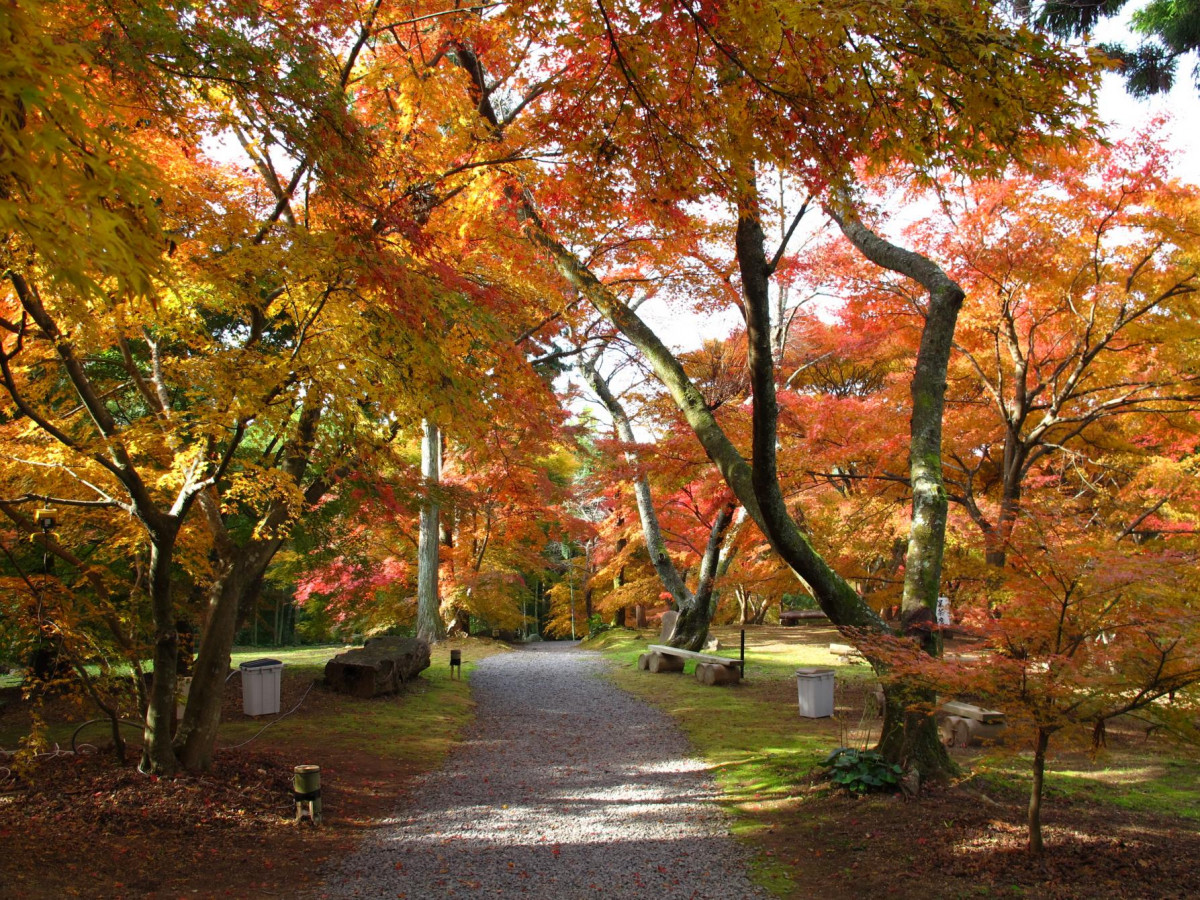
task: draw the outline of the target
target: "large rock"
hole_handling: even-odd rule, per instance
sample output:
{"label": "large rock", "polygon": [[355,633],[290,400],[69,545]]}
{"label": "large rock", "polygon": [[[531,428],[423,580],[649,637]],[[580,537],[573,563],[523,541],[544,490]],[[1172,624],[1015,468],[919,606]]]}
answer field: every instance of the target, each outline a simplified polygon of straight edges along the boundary
{"label": "large rock", "polygon": [[343,652],[328,662],[325,669],[325,683],[336,691],[363,698],[399,691],[404,683],[414,678],[430,665],[430,648],[427,642],[419,639],[393,636],[369,638],[363,648]]}

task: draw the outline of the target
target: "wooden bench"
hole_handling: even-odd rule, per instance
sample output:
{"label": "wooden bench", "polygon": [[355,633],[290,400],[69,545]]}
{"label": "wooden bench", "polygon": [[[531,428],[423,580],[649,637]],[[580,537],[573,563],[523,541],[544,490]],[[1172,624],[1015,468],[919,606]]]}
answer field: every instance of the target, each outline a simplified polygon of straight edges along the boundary
{"label": "wooden bench", "polygon": [[780,618],[781,625],[788,627],[793,627],[806,622],[811,622],[817,624],[830,624],[830,621],[825,613],[820,610],[791,610],[781,613]]}
{"label": "wooden bench", "polygon": [[648,652],[639,656],[638,669],[655,673],[662,672],[683,672],[686,660],[693,660],[697,662],[695,676],[697,680],[706,685],[723,684],[737,684],[741,676],[741,660],[676,648],[664,645],[649,645]]}
{"label": "wooden bench", "polygon": [[1005,726],[1005,714],[999,711],[986,709],[975,705],[959,701],[949,701],[942,705],[941,712],[946,714],[941,722],[940,729],[943,742],[948,746],[966,747],[975,742],[1000,739]]}
{"label": "wooden bench", "polygon": [[835,643],[829,643],[828,653],[840,657],[844,662],[849,664],[866,663],[866,658],[860,653],[858,649],[850,645]]}

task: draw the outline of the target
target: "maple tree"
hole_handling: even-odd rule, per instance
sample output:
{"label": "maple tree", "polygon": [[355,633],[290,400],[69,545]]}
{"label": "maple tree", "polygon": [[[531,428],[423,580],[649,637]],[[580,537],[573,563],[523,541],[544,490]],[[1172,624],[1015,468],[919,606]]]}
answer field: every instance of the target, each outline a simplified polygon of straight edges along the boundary
{"label": "maple tree", "polygon": [[[714,611],[717,571],[727,534],[735,515],[735,504],[721,497],[718,508],[712,516],[707,540],[700,556],[695,591],[689,589],[684,578],[669,555],[653,499],[650,482],[645,473],[634,474],[632,486],[641,528],[641,543],[647,552],[659,582],[680,615],[670,641],[671,645],[695,651],[703,650]],[[600,373],[596,353],[579,362],[579,371],[611,417],[618,437],[627,446],[637,445],[632,424],[623,404]],[[634,454],[626,452],[626,461],[634,462]]]}
{"label": "maple tree", "polygon": [[[942,260],[973,298],[956,332],[947,396],[947,489],[958,515],[946,579],[957,619],[986,640],[980,660],[941,660],[912,652],[911,645],[881,640],[874,651],[891,660],[894,675],[949,696],[968,696],[1003,710],[1031,737],[1034,775],[1029,808],[1030,848],[1041,853],[1041,794],[1052,735],[1089,731],[1100,741],[1109,718],[1135,713],[1177,726],[1194,712],[1190,687],[1197,679],[1194,626],[1195,503],[1189,479],[1180,476],[1195,464],[1197,398],[1187,337],[1196,322],[1195,188],[1168,178],[1169,161],[1151,137],[1049,154],[1026,170],[964,186],[945,186],[941,197],[949,209],[910,225],[908,239]],[[826,252],[832,264],[819,273],[835,290],[854,297],[841,311],[840,327],[911,357],[923,325],[920,298],[900,280],[884,281],[846,255]],[[873,441],[884,465],[854,475],[865,492],[884,499],[902,466],[897,447]],[[880,353],[875,345],[852,354],[859,371]],[[894,402],[901,389],[884,378],[873,389]]]}
{"label": "maple tree", "polygon": [[[770,345],[770,278],[784,252],[766,253],[756,166],[773,165],[817,192],[829,189],[827,209],[861,252],[882,266],[899,270],[929,289],[933,301],[914,383],[913,453],[914,510],[904,604],[908,613],[931,608],[938,592],[946,500],[940,484],[940,389],[961,292],[930,260],[886,242],[862,223],[846,189],[854,165],[863,159],[926,168],[946,164],[963,171],[995,165],[997,148],[1013,151],[1036,130],[1072,130],[1064,116],[1081,84],[1079,62],[1026,32],[1014,32],[985,8],[960,9],[973,20],[924,57],[918,49],[936,40],[942,21],[916,13],[875,29],[868,13],[851,24],[833,12],[764,7],[758,17],[719,14],[682,5],[661,14],[638,15],[631,5],[577,14],[596,37],[591,43],[563,40],[561,53],[589,77],[569,86],[572,104],[586,105],[593,114],[580,122],[555,119],[550,132],[569,149],[574,164],[560,181],[567,192],[583,180],[624,202],[628,190],[649,204],[646,219],[664,225],[681,200],[718,196],[737,217],[732,237],[741,276],[742,310],[747,322],[754,399],[753,466],[730,443],[675,358],[629,307],[572,249],[550,234],[535,209],[526,209],[527,231],[570,280],[644,355],[742,504],[837,625],[882,629],[879,618],[813,548],[788,511],[777,481],[775,380]],[[904,710],[891,702],[883,741],[889,755],[937,768],[943,759],[927,720],[903,728]],[[1013,53],[985,57],[1005,70],[989,72],[987,98],[978,95],[976,49],[989,42]],[[692,54],[687,64],[660,71],[653,48],[679,45],[684,35]],[[839,62],[835,48],[813,53],[805,38],[832,28],[847,38],[833,44],[852,56]],[[903,57],[887,53],[892,39],[905,42]],[[963,57],[954,62],[938,57],[948,46]],[[856,95],[855,72],[869,82]],[[793,52],[799,56],[795,65],[778,65]],[[867,49],[860,52],[855,37],[863,31]],[[905,95],[919,80],[921,97]],[[908,79],[909,65],[921,71],[919,79]],[[838,80],[824,79],[824,71],[838,71]],[[622,179],[610,178],[619,160]],[[1035,109],[1024,102],[1049,100]]]}
{"label": "maple tree", "polygon": [[1027,517],[1021,536],[1015,540],[1004,576],[991,578],[984,589],[958,592],[957,614],[984,639],[975,659],[940,659],[912,653],[911,645],[879,638],[874,650],[892,661],[893,675],[951,696],[963,696],[1004,711],[1011,731],[1026,733],[1033,751],[1031,788],[1027,819],[1030,851],[1043,853],[1042,802],[1051,738],[1059,734],[1065,741],[1080,732],[1091,736],[1094,748],[1102,745],[1107,720],[1136,713],[1183,736],[1193,734],[1190,719],[1196,715],[1196,697],[1190,690],[1200,679],[1200,657],[1196,653],[1195,550],[1157,541],[1147,546],[1121,545],[1119,535],[1086,527],[1086,511],[1067,510],[1058,501]]}
{"label": "maple tree", "polygon": [[[115,389],[86,355],[98,338],[96,312],[110,310],[135,319],[152,318],[152,279],[159,269],[155,224],[140,211],[154,208],[146,190],[160,185],[122,134],[131,130],[126,122],[106,129],[82,120],[80,110],[51,88],[56,78],[80,93],[92,60],[77,43],[58,51],[51,33],[41,35],[34,8],[15,5],[9,27],[30,29],[17,42],[43,56],[44,66],[17,59],[20,76],[30,80],[24,91],[8,95],[4,118],[7,208],[22,211],[5,225],[4,347],[0,349],[0,371],[9,401],[7,430],[33,425],[33,439],[58,459],[50,463],[88,493],[73,505],[122,508],[144,525],[149,542],[148,590],[155,622],[154,657],[158,674],[147,713],[147,766],[172,770],[168,711],[174,702],[175,637],[171,587],[171,565],[181,525],[195,499],[223,470],[223,449],[216,440],[203,441],[189,452],[149,435],[133,435],[105,399]],[[46,226],[59,208],[97,209],[92,226],[82,220],[72,239],[96,232],[98,253],[72,251],[59,232]],[[61,158],[63,171],[77,177],[46,180],[63,185],[63,192],[50,195],[35,186]],[[161,480],[153,469],[164,454],[176,458],[170,477]],[[127,361],[133,357],[127,339],[119,342]],[[39,377],[43,367],[61,374],[55,379]],[[147,334],[146,346],[155,353],[157,340]]]}
{"label": "maple tree", "polygon": [[[508,632],[524,628],[523,607],[532,607],[537,584],[552,580],[546,550],[576,525],[565,512],[574,463],[569,440],[534,406],[532,419],[515,416],[490,421],[487,431],[469,444],[449,442],[436,501],[442,511],[438,589],[443,602],[435,614],[453,619],[455,629],[466,632],[471,619]],[[321,603],[332,609],[336,623],[367,632],[415,624],[420,614],[415,594],[421,512],[426,502],[420,469],[410,461],[404,469],[373,468],[339,490],[349,495],[329,527],[333,533],[321,538],[321,558],[314,564],[289,566],[301,584],[297,599],[303,604]]]}
{"label": "maple tree", "polygon": [[[127,504],[150,532],[157,677],[147,719],[148,768],[171,772],[176,759],[165,723],[174,704],[175,613],[170,595],[175,546],[181,536],[189,542],[189,568],[213,586],[198,674],[177,740],[187,766],[204,767],[210,757],[230,643],[257,584],[296,516],[328,487],[341,434],[394,428],[458,399],[449,386],[526,362],[513,345],[484,338],[488,330],[524,331],[529,291],[503,293],[485,273],[503,253],[502,239],[483,249],[467,224],[479,210],[470,179],[448,189],[440,220],[431,199],[420,191],[426,164],[443,165],[454,149],[439,145],[428,160],[374,148],[341,101],[360,52],[374,46],[376,3],[364,18],[326,19],[316,33],[298,10],[245,10],[246,17],[193,17],[184,7],[122,8],[112,19],[95,23],[93,48],[63,59],[80,68],[95,51],[120,75],[104,82],[138,118],[146,159],[131,151],[118,167],[138,192],[156,186],[159,171],[175,183],[136,201],[162,219],[146,226],[145,269],[164,278],[155,285],[130,262],[129,210],[114,208],[127,247],[97,238],[99,270],[64,259],[30,216],[21,224],[46,266],[70,288],[89,290],[106,278],[104,303],[84,312],[65,290],[51,300],[65,305],[42,316],[41,292],[23,289],[29,276],[12,268],[13,300],[34,322],[8,321],[16,339],[5,346],[9,394],[29,412],[40,364],[23,341],[34,326],[51,338],[69,326],[75,345],[114,359],[111,371],[80,365],[73,346],[59,346],[65,367],[106,442],[118,444],[118,461],[107,466],[130,497],[87,502]],[[195,154],[196,142],[224,128],[235,135],[252,165],[238,175]],[[78,453],[103,468],[105,461],[43,415],[32,418],[67,451],[62,470],[101,485],[96,474],[74,470]],[[354,188],[374,178],[395,190],[352,200]],[[267,60],[298,59],[281,83]],[[203,507],[206,532],[186,525],[195,503]],[[33,196],[29,207],[35,211],[72,198]],[[497,314],[500,301],[519,314],[515,326]],[[133,398],[132,406],[108,402],[116,390]],[[415,203],[429,240],[412,228]],[[11,128],[32,130],[28,117],[13,116]],[[120,185],[100,184],[116,205]],[[366,103],[352,111],[368,121],[373,109]],[[317,449],[329,456],[309,473]],[[208,552],[216,562],[211,571],[200,561]],[[66,316],[71,325],[59,326],[50,313]],[[116,259],[119,278],[103,267]],[[124,42],[102,40],[115,29]],[[431,325],[423,338],[413,321]],[[120,307],[117,291],[132,295]],[[387,107],[386,90],[374,98]]]}
{"label": "maple tree", "polygon": [[[197,13],[190,4],[123,4],[54,22],[59,42],[25,41],[69,89],[57,99],[37,84],[20,89],[65,108],[33,116],[7,93],[2,186],[25,191],[10,245],[4,348],[8,392],[34,431],[6,422],[6,436],[56,472],[29,477],[22,504],[44,497],[132,510],[145,532],[116,527],[127,545],[149,545],[157,678],[148,719],[150,767],[169,772],[176,753],[162,723],[173,698],[174,571],[210,587],[206,649],[179,736],[186,766],[203,767],[215,732],[216,689],[239,618],[295,522],[355,468],[366,485],[400,469],[396,447],[427,427],[422,570],[419,631],[435,637],[443,624],[437,586],[454,607],[505,620],[516,607],[512,587],[566,517],[546,513],[556,495],[498,464],[510,447],[481,428],[501,404],[552,406],[530,361],[560,355],[552,336],[598,312],[642,354],[753,527],[733,525],[725,491],[684,526],[674,562],[656,531],[649,479],[634,476],[649,561],[677,606],[702,612],[692,642],[712,616],[711,578],[692,592],[677,565],[702,557],[714,575],[723,533],[762,585],[786,571],[760,553],[761,534],[840,627],[887,630],[857,586],[888,565],[907,619],[928,616],[940,589],[948,505],[942,470],[942,394],[962,297],[987,290],[956,262],[949,240],[908,249],[884,238],[858,184],[885,167],[925,184],[945,175],[993,174],[1039,145],[1079,136],[1090,88],[1084,59],[1008,22],[990,4],[702,3],[507,4],[490,11],[373,2],[359,10],[346,4],[219,4]],[[921,319],[904,366],[849,375],[831,368],[851,354],[824,349],[803,355],[784,296],[800,263],[788,250],[799,222],[819,205],[862,257],[893,273]],[[907,523],[894,495],[847,498],[853,475],[801,420],[878,413],[909,410],[910,435],[857,464],[877,472],[887,455],[906,454]],[[745,364],[714,371],[671,353],[634,311],[653,292],[709,309],[735,307],[745,320]],[[892,757],[936,769],[930,724],[890,699],[883,746]],[[89,254],[47,226],[54,208],[88,207],[77,232],[98,237]],[[218,134],[233,137],[249,164],[240,169],[205,158],[201,146]],[[83,401],[94,431],[72,433],[54,424],[74,391]],[[715,482],[702,463],[685,478],[656,473],[669,498]],[[412,566],[406,552],[361,556],[406,585]],[[31,174],[61,150],[71,177],[44,188]],[[621,536],[603,577],[617,580],[639,544]],[[848,535],[836,512],[854,504],[874,527]],[[776,216],[792,221],[769,251],[766,222]],[[66,476],[105,492],[99,499],[64,490]],[[15,21],[31,33],[34,6],[17,3]],[[806,476],[820,485],[800,502],[790,491]],[[1016,512],[992,525],[1005,542]],[[84,101],[81,86],[96,70],[98,89]],[[883,384],[910,396],[882,403]],[[59,381],[40,377],[54,359]],[[80,162],[81,147],[105,163]],[[454,486],[455,465],[472,477]]]}
{"label": "maple tree", "polygon": [[[1026,484],[1058,476],[1086,491],[1120,491],[1133,469],[1145,465],[1152,448],[1164,459],[1193,435],[1191,416],[1200,397],[1179,343],[1196,324],[1195,294],[1200,286],[1192,226],[1197,200],[1194,189],[1171,182],[1166,173],[1167,161],[1151,141],[1143,140],[1052,157],[1038,171],[971,188],[952,233],[929,234],[981,299],[956,338],[959,356],[952,374],[951,403],[955,437],[950,493],[984,535],[991,564],[1004,565],[1006,544],[1019,517]],[[1120,525],[1105,517],[1117,530],[1162,510],[1169,498],[1159,498]],[[1117,461],[1137,445],[1128,465]]]}

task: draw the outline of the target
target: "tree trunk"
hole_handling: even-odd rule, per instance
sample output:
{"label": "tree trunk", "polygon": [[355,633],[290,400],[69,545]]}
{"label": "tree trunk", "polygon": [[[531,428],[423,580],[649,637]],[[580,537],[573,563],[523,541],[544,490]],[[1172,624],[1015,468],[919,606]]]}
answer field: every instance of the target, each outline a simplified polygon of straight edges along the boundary
{"label": "tree trunk", "polygon": [[440,481],[441,461],[441,435],[438,426],[427,420],[423,424],[422,459],[422,474],[425,480],[426,496],[421,506],[418,547],[417,637],[432,644],[445,638],[445,625],[441,617],[438,590],[439,556],[439,507],[435,492]]}
{"label": "tree trunk", "polygon": [[[1016,424],[1009,423],[1006,430],[1001,477],[1001,491],[1000,506],[995,527],[989,531],[985,529],[986,563],[997,568],[1004,568],[1007,560],[1007,551],[1021,506],[1022,485],[1025,464],[1029,451],[1021,437]],[[1018,390],[1017,402],[1022,403],[1025,392]]]}
{"label": "tree trunk", "polygon": [[711,618],[707,613],[707,603],[703,610],[696,604],[689,604],[689,606],[681,610],[673,633],[669,642],[670,646],[698,652],[702,651],[707,640],[711,622]]}
{"label": "tree trunk", "polygon": [[[912,405],[910,451],[910,476],[913,498],[906,562],[902,609],[906,613],[922,606],[935,611],[939,594],[948,508],[948,500],[943,480],[942,461],[942,426],[947,367],[957,314],[963,298],[961,290],[947,290],[932,297],[911,386]],[[938,646],[926,648],[935,653],[940,652],[940,641]]]}
{"label": "tree trunk", "polygon": [[[272,503],[254,531],[258,535],[240,547],[233,541],[223,518],[215,490],[202,494],[198,499],[213,532],[219,564],[218,576],[210,587],[205,631],[184,713],[175,741],[185,767],[196,772],[209,769],[215,748],[233,641],[252,609],[267,569],[285,539],[291,507],[282,500]],[[282,471],[299,486],[308,468],[322,411],[318,396],[314,392],[301,412],[295,436],[289,444]],[[304,505],[314,504],[331,488],[331,479],[322,476],[304,490]],[[276,640],[284,638],[289,613],[294,614],[294,608],[284,608]]]}
{"label": "tree trunk", "polygon": [[955,765],[949,758],[934,717],[923,711],[936,706],[936,694],[932,691],[913,688],[903,683],[893,684],[884,682],[884,720],[878,747],[879,752],[888,760],[917,771],[923,776],[934,776],[956,771]]}
{"label": "tree trunk", "polygon": [[184,767],[192,771],[206,771],[211,765],[218,732],[225,685],[229,670],[232,644],[240,623],[251,605],[250,601],[279,545],[277,540],[256,543],[251,548],[230,548],[225,564],[210,589],[208,615],[183,718],[175,740]]}
{"label": "tree trunk", "polygon": [[735,505],[730,502],[720,509],[711,527],[709,539],[701,563],[699,581],[695,594],[690,594],[684,603],[679,604],[679,614],[670,642],[671,646],[698,652],[702,650],[706,642],[716,605],[715,583],[725,536],[734,517]]}
{"label": "tree trunk", "polygon": [[171,593],[171,571],[174,545],[178,534],[178,525],[174,523],[165,527],[160,527],[152,534],[149,587],[155,638],[153,651],[154,673],[146,715],[143,754],[139,769],[146,774],[173,775],[179,768],[173,745],[171,729],[176,707],[176,672],[178,660],[178,644],[175,613]]}
{"label": "tree trunk", "polygon": [[[633,480],[634,492],[643,536],[651,562],[664,588],[671,596],[676,607],[682,606],[690,596],[685,584],[666,551],[665,542],[653,503],[649,482],[645,475],[640,475]],[[628,416],[622,404],[612,393],[607,383],[599,374],[593,363],[586,361],[580,363],[578,368],[591,389],[595,392],[612,418],[618,436],[622,442],[631,445],[636,444],[636,439]],[[627,461],[633,462],[636,458],[634,453],[626,453]]]}
{"label": "tree trunk", "polygon": [[[722,508],[714,522],[706,551],[702,558],[699,583],[695,595],[690,591],[667,553],[659,521],[653,505],[649,480],[643,475],[635,479],[634,488],[642,531],[652,563],[661,583],[671,596],[675,607],[680,614],[670,642],[671,646],[697,651],[703,648],[715,609],[715,582],[718,575],[722,540],[733,518],[734,504]],[[626,444],[635,443],[635,437],[626,411],[590,360],[579,363],[579,369],[612,417],[619,437]],[[590,588],[586,596],[590,618]]]}
{"label": "tree trunk", "polygon": [[1028,810],[1028,848],[1031,853],[1041,856],[1044,850],[1041,821],[1041,804],[1043,792],[1046,755],[1050,734],[1050,730],[1038,727],[1036,734],[1033,767],[1033,779]]}
{"label": "tree trunk", "polygon": [[[733,492],[774,549],[810,589],[825,613],[837,626],[880,632],[890,629],[814,548],[788,509],[778,478],[776,459],[777,408],[771,338],[769,282],[774,267],[767,259],[752,174],[739,205],[735,244],[742,284],[753,395],[753,464],[747,461],[728,437],[676,357],[630,307],[604,285],[573,254],[546,233],[531,205],[526,208],[527,234],[534,243],[552,255],[563,275],[628,339],[638,347]],[[845,233],[868,258],[916,280],[934,294],[949,302],[958,287],[930,260],[884,242],[850,216],[850,207],[832,213]],[[919,763],[926,773],[953,769],[930,718],[915,723],[901,717],[902,727],[915,729],[913,741]],[[931,564],[922,575],[922,583],[938,583]],[[945,380],[945,368],[930,373],[939,383]],[[938,328],[946,327],[946,317],[935,318]],[[931,529],[929,538],[936,543],[939,533]],[[923,738],[926,733],[934,736],[934,744]],[[927,498],[937,502],[936,491]]]}
{"label": "tree trunk", "polygon": [[843,626],[878,630],[885,627],[881,619],[859,598],[852,587],[832,569],[818,553],[783,508],[784,518],[769,516],[756,495],[752,467],[726,435],[701,394],[689,378],[677,358],[627,304],[605,286],[574,255],[544,231],[536,219],[536,210],[527,209],[529,239],[554,257],[562,273],[622,334],[638,347],[729,486],[776,551],[811,589],[832,621]]}

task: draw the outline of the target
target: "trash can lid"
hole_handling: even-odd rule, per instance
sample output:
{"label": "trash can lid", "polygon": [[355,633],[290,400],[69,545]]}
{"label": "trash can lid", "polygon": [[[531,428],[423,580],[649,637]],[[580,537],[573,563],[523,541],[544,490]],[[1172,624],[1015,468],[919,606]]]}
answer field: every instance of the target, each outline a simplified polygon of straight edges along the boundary
{"label": "trash can lid", "polygon": [[813,667],[797,669],[796,676],[808,677],[834,674],[834,670],[830,668]]}
{"label": "trash can lid", "polygon": [[239,669],[248,669],[279,665],[283,665],[282,661],[270,658],[263,658],[239,663]]}

